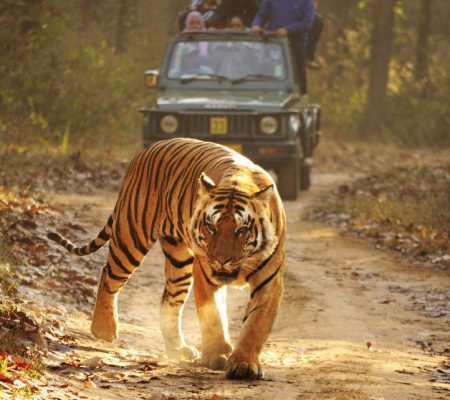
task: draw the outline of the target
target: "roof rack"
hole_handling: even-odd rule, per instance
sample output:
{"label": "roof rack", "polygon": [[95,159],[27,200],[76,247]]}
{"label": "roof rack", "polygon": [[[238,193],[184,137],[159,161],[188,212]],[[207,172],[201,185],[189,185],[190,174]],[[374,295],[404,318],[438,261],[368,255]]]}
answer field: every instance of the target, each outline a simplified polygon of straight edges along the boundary
{"label": "roof rack", "polygon": [[234,29],[210,29],[206,30],[193,30],[180,32],[177,36],[184,37],[195,37],[199,36],[206,37],[213,37],[218,36],[222,37],[226,36],[241,37],[250,37],[255,40],[259,39],[264,41],[264,40],[276,38],[275,34],[273,32],[265,31],[259,36],[252,34],[250,30]]}

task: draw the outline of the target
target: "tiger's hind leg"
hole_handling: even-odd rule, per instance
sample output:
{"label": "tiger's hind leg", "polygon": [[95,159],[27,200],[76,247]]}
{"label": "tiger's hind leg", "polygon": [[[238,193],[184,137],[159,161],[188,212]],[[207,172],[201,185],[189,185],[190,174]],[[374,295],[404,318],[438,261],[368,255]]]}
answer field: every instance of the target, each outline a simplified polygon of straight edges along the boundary
{"label": "tiger's hind leg", "polygon": [[166,259],[165,264],[165,287],[160,306],[160,321],[162,334],[165,341],[166,351],[169,357],[177,360],[190,359],[196,359],[200,355],[195,347],[187,346],[184,340],[181,327],[181,318],[184,306],[190,292],[193,280],[192,271],[193,257],[190,248],[182,242],[178,242],[171,238],[161,238],[160,241]]}
{"label": "tiger's hind leg", "polygon": [[103,267],[100,282],[98,288],[96,301],[91,326],[91,332],[96,337],[111,342],[118,337],[118,320],[117,303],[119,291],[127,282],[131,275],[137,268],[140,264],[151,246],[151,245],[143,245],[134,235],[134,242],[125,231],[121,238],[114,234],[110,241],[107,265]]}

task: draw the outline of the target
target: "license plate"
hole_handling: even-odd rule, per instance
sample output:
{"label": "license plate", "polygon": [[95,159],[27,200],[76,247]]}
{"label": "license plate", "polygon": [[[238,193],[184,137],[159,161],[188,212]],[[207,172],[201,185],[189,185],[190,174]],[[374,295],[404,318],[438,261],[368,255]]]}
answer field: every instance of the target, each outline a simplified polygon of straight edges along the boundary
{"label": "license plate", "polygon": [[210,120],[210,133],[216,135],[226,135],[228,132],[228,119],[225,117],[211,117]]}
{"label": "license plate", "polygon": [[238,144],[226,144],[226,146],[235,151],[241,154],[243,153],[243,149],[242,145]]}

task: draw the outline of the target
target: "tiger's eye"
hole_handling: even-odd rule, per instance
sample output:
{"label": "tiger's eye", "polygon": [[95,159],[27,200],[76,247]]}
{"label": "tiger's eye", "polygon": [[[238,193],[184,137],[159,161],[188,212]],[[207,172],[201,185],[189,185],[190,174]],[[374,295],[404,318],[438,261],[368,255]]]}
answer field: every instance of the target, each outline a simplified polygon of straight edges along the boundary
{"label": "tiger's eye", "polygon": [[206,227],[211,233],[215,233],[216,231],[216,227],[212,224],[208,222],[206,222]]}
{"label": "tiger's eye", "polygon": [[246,226],[242,226],[236,230],[236,234],[238,237],[241,236],[249,231],[248,227]]}

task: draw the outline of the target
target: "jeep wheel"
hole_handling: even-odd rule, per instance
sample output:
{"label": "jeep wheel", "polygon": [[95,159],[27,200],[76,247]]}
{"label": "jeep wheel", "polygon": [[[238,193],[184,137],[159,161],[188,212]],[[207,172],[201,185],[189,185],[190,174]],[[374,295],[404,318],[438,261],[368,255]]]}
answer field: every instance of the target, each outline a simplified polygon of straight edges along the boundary
{"label": "jeep wheel", "polygon": [[300,190],[305,191],[309,189],[311,185],[311,165],[303,165],[300,169],[299,179],[300,181]]}
{"label": "jeep wheel", "polygon": [[298,195],[299,185],[299,175],[298,160],[294,159],[282,165],[277,169],[278,181],[278,189],[282,199],[287,200],[296,200]]}
{"label": "jeep wheel", "polygon": [[304,191],[309,189],[311,185],[311,171],[312,167],[311,164],[313,153],[314,143],[313,145],[314,137],[314,133],[312,130],[313,126],[309,126],[302,130],[302,152],[303,156],[300,161],[299,172],[299,180],[300,190]]}

